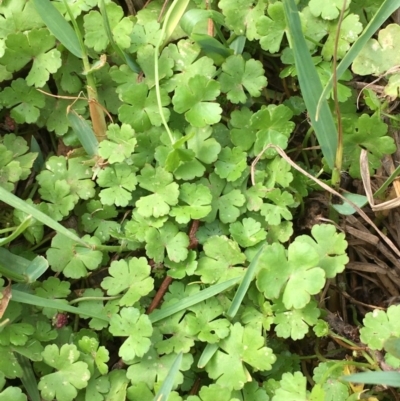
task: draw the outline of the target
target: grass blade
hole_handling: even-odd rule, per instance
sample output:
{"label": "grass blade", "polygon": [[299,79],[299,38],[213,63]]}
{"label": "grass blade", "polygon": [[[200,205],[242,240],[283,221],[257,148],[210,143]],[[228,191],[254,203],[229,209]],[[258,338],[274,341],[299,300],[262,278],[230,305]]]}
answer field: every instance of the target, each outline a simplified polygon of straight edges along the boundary
{"label": "grass blade", "polygon": [[98,155],[98,141],[96,136],[92,129],[86,120],[81,116],[77,114],[75,110],[69,109],[67,116],[70,124],[72,128],[76,134],[80,142],[88,155],[91,157]]}
{"label": "grass blade", "polygon": [[199,359],[197,366],[199,368],[204,368],[216,352],[218,350],[219,346],[218,344],[207,343],[207,345],[203,351]]}
{"label": "grass blade", "polygon": [[29,215],[32,215],[33,218],[58,232],[75,241],[81,244],[86,247],[90,248],[91,246],[87,244],[80,238],[75,234],[51,218],[31,205],[25,202],[13,194],[4,189],[5,188],[0,187],[0,201],[1,201]]}
{"label": "grass blade", "polygon": [[380,371],[382,372],[365,372],[348,375],[340,377],[340,379],[345,381],[357,383],[374,384],[381,385],[385,385],[393,387],[400,387],[400,372]]}
{"label": "grass blade", "polygon": [[12,233],[12,234],[7,237],[0,239],[0,246],[3,246],[9,243],[15,239],[21,234],[31,225],[32,217],[33,216],[27,216],[22,222]]}
{"label": "grass blade", "polygon": [[333,170],[335,159],[338,139],[337,138],[337,132],[333,117],[325,98],[321,99],[320,113],[317,119],[317,105],[321,95],[323,88],[317,72],[313,63],[302,31],[300,18],[294,0],[284,0],[283,4],[289,32],[289,38],[294,55],[297,72],[300,86],[310,119],[323,154],[329,167]]}
{"label": "grass blade", "polygon": [[154,323],[161,320],[166,318],[176,313],[186,309],[196,304],[214,296],[218,294],[227,289],[238,282],[242,277],[237,277],[226,281],[212,286],[193,295],[181,300],[177,303],[169,306],[163,309],[152,312],[149,316],[150,321]]}
{"label": "grass blade", "polygon": [[102,321],[109,322],[108,318],[103,315],[98,314],[71,306],[57,300],[44,298],[15,289],[12,289],[12,301],[33,305],[34,306],[50,308],[74,314],[80,315],[87,316],[91,318],[99,319]]}
{"label": "grass blade", "polygon": [[22,369],[23,373],[21,378],[20,378],[23,385],[31,401],[41,401],[40,394],[39,394],[37,381],[34,373],[32,367],[30,360],[26,357],[22,355],[17,352],[13,353]]}
{"label": "grass blade", "polygon": [[166,44],[178,25],[188,5],[190,0],[175,0],[171,5],[169,9],[166,14],[162,30],[163,31],[162,38],[163,42],[163,46]]}
{"label": "grass blade", "polygon": [[[339,79],[351,64],[370,38],[378,31],[380,27],[400,6],[400,0],[385,0],[377,12],[362,33],[354,43],[339,64],[337,68],[337,79]],[[319,115],[322,99],[326,99],[327,93],[331,90],[333,83],[333,77],[331,76],[324,89],[320,97],[317,112]]]}
{"label": "grass blade", "polygon": [[233,299],[229,309],[227,312],[227,316],[232,319],[236,314],[244,298],[253,279],[258,265],[258,261],[264,249],[264,244],[259,250],[251,262],[245,273],[244,277],[239,286]]}
{"label": "grass blade", "polygon": [[77,35],[71,26],[49,0],[34,0],[34,4],[37,11],[43,21],[54,36],[73,54],[78,58],[82,58],[82,50]]}
{"label": "grass blade", "polygon": [[174,384],[175,378],[179,371],[181,365],[182,359],[182,352],[180,352],[177,356],[170,369],[164,381],[156,395],[154,399],[154,401],[167,401]]}

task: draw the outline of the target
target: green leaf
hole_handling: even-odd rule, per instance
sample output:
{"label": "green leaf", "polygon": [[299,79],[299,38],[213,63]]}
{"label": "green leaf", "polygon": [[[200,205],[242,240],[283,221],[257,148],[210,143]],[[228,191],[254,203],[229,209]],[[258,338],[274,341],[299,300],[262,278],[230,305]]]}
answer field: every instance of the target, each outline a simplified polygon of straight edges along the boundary
{"label": "green leaf", "polygon": [[178,113],[185,113],[186,120],[195,127],[205,127],[206,125],[218,123],[220,121],[222,110],[218,104],[213,102],[220,93],[220,84],[216,81],[207,79],[207,78],[201,75],[196,75],[188,81],[187,85],[183,85],[176,88],[175,93],[172,100],[174,105],[174,110]]}
{"label": "green leaf", "polygon": [[278,337],[285,338],[292,338],[292,340],[302,340],[309,333],[309,328],[317,324],[320,312],[314,299],[303,308],[299,309],[287,309],[279,299],[273,308],[275,316],[272,322],[276,325],[275,330]]}
{"label": "green leaf", "polygon": [[[133,22],[128,17],[124,17],[124,12],[120,6],[112,2],[104,5],[115,42],[120,48],[125,49],[131,45],[130,35],[133,28]],[[97,11],[92,10],[84,16],[85,43],[88,47],[93,48],[96,52],[100,52],[104,51],[109,43],[109,39],[104,26],[104,21],[102,15]]]}
{"label": "green leaf", "polygon": [[147,164],[142,170],[138,180],[139,186],[153,193],[151,195],[143,196],[136,202],[136,206],[140,215],[144,217],[158,217],[166,215],[170,212],[171,206],[175,206],[178,202],[179,192],[179,187],[177,183],[172,181],[174,176],[161,167],[155,168]]}
{"label": "green leaf", "polygon": [[324,270],[327,278],[332,278],[344,271],[346,264],[350,261],[346,253],[347,243],[345,239],[345,235],[342,233],[337,233],[336,228],[332,225],[314,225],[311,231],[311,233],[314,239],[305,235],[297,237],[295,241],[299,241],[301,243],[306,243],[314,248],[319,255],[319,259],[318,266]]}
{"label": "green leaf", "polygon": [[78,58],[82,58],[82,50],[77,36],[71,26],[49,0],[33,0],[36,9],[38,13],[54,36],[73,54]]}
{"label": "green leaf", "polygon": [[311,301],[311,295],[317,294],[323,287],[325,283],[325,271],[319,267],[319,255],[313,247],[305,243],[298,241],[294,241],[289,247],[287,256],[284,248],[280,243],[275,243],[266,247],[261,257],[263,268],[257,273],[257,286],[264,294],[267,299],[277,299],[282,293],[284,306],[289,309],[293,308],[298,309],[304,308]]}
{"label": "green leaf", "polygon": [[362,114],[359,118],[344,119],[343,124],[344,133],[343,138],[344,145],[343,156],[343,168],[349,168],[349,172],[352,177],[361,177],[360,170],[360,154],[362,149],[368,150],[369,169],[372,174],[376,169],[380,167],[383,155],[395,152],[396,148],[395,144],[392,138],[387,135],[388,126],[382,121],[378,115],[370,116],[366,114]]}
{"label": "green leaf", "polygon": [[221,91],[227,93],[227,98],[233,103],[245,103],[247,99],[244,89],[246,89],[252,97],[259,97],[262,89],[267,85],[267,79],[264,75],[265,73],[261,63],[257,60],[251,59],[246,61],[241,55],[234,55],[225,60],[222,66],[222,72],[219,77],[219,81],[221,85]]}
{"label": "green leaf", "polygon": [[188,255],[189,238],[186,233],[180,232],[174,224],[167,222],[164,226],[158,229],[150,227],[146,233],[146,254],[156,262],[162,262],[164,259],[166,250],[169,259],[174,262],[179,262],[185,260]]}
{"label": "green leaf", "polygon": [[400,49],[399,33],[400,35],[400,26],[396,24],[390,24],[378,32],[378,39],[370,39],[358,54],[353,62],[352,69],[356,74],[363,75],[381,75],[396,65],[400,64],[399,53],[396,49]]}
{"label": "green leaf", "polygon": [[45,107],[45,98],[43,94],[39,92],[34,88],[28,86],[26,80],[19,78],[12,82],[10,87],[5,88],[0,94],[0,103],[5,106],[11,109],[10,116],[18,123],[33,123],[38,120],[41,108]]}
{"label": "green leaf", "polygon": [[279,51],[285,30],[286,24],[283,6],[281,2],[276,2],[268,6],[268,13],[269,17],[265,16],[261,16],[256,23],[257,33],[261,36],[260,41],[261,48],[270,52],[275,53]]}
{"label": "green leaf", "polygon": [[228,278],[241,275],[243,272],[243,264],[245,261],[245,256],[238,247],[237,243],[229,239],[225,236],[215,236],[210,238],[203,244],[204,256],[200,257],[195,274],[200,275],[203,283],[212,283],[224,281]]}
{"label": "green leaf", "polygon": [[[310,0],[309,5],[311,13],[316,17],[320,16],[324,19],[328,20],[332,20],[338,18],[341,10],[343,8],[344,0],[334,0],[330,2],[323,3],[317,0]],[[346,2],[345,10],[347,10],[351,2]]]}
{"label": "green leaf", "polygon": [[227,27],[233,31],[237,35],[245,35],[251,41],[260,37],[256,29],[256,21],[263,16],[266,8],[267,2],[266,0],[259,0],[255,6],[253,0],[236,0],[234,3],[230,0],[222,0],[219,2],[219,6],[226,18],[225,20]]}
{"label": "green leaf", "polygon": [[48,80],[51,73],[55,73],[61,66],[61,55],[59,51],[53,48],[55,44],[55,39],[47,29],[37,29],[22,33],[12,34],[8,35],[5,43],[6,47],[3,57],[0,59],[0,63],[6,66],[8,71],[12,72],[20,70],[31,61],[33,61],[32,67],[26,78],[28,86],[43,87]]}
{"label": "green leaf", "polygon": [[201,184],[189,183],[185,183],[180,187],[179,200],[184,205],[174,206],[169,215],[174,217],[178,223],[183,224],[189,223],[190,220],[195,219],[200,219],[206,217],[211,210],[211,206],[212,196],[210,190],[205,186]]}
{"label": "green leaf", "polygon": [[[118,109],[118,115],[121,122],[128,124],[137,132],[143,132],[148,130],[153,126],[159,127],[162,123],[162,120],[158,108],[155,89],[154,88],[149,91],[148,86],[144,83],[132,83],[132,84],[118,88],[117,91],[124,104]],[[164,107],[169,105],[170,101],[169,97],[165,91],[161,87],[161,102],[163,107],[162,109],[166,120],[168,120],[170,112],[168,108]]]}
{"label": "green leaf", "polygon": [[340,380],[343,380],[355,383],[363,383],[370,384],[385,385],[393,387],[400,387],[400,373],[398,372],[382,371],[384,372],[364,372],[346,376],[342,376]]}
{"label": "green leaf", "polygon": [[294,374],[290,373],[284,373],[279,383],[280,387],[275,390],[274,401],[286,401],[290,400],[303,401],[307,401],[308,399],[306,388],[307,384],[307,380],[302,374],[301,372],[295,372]]}
{"label": "green leaf", "polygon": [[104,278],[100,286],[106,290],[107,290],[107,294],[113,296],[122,293],[124,293],[123,297],[118,301],[121,306],[131,306],[153,290],[153,283],[154,281],[150,276],[151,269],[145,258],[141,257],[142,258],[132,258],[127,261],[125,260],[115,261],[111,263],[109,270],[110,277]]}
{"label": "green leaf", "polygon": [[260,223],[256,221],[252,218],[245,218],[240,222],[238,221],[230,225],[229,230],[234,240],[242,247],[249,247],[253,246],[266,239],[266,231],[262,227]]}
{"label": "green leaf", "polygon": [[232,148],[226,147],[220,152],[217,162],[215,164],[215,171],[220,178],[227,179],[227,181],[234,181],[239,178],[244,170],[246,169],[247,165],[246,153],[240,150],[240,148],[236,147]]}
{"label": "green leaf", "polygon": [[219,344],[220,348],[205,368],[210,377],[218,384],[229,389],[242,389],[244,385],[249,379],[243,364],[246,363],[258,370],[268,371],[272,368],[272,364],[275,362],[276,358],[271,349],[264,346],[264,339],[259,332],[250,326],[243,327],[240,323],[235,323],[232,327],[229,336],[225,339],[221,340]]}
{"label": "green leaf", "polygon": [[375,310],[372,312],[367,313],[363,321],[364,326],[360,330],[360,338],[362,342],[368,345],[368,347],[374,350],[381,350],[383,347],[386,340],[393,336],[400,337],[400,323],[398,319],[400,315],[400,305],[393,305],[388,308],[386,312],[379,310]]}
{"label": "green leaf", "polygon": [[111,317],[109,331],[115,336],[128,337],[119,349],[119,355],[126,361],[134,360],[135,356],[142,357],[149,350],[151,343],[149,338],[152,334],[153,330],[148,316],[140,313],[138,309],[131,307],[126,308],[122,308],[118,314],[115,314]]}
{"label": "green leaf", "polygon": [[97,180],[98,186],[105,188],[101,190],[99,195],[102,203],[106,205],[127,206],[132,198],[132,191],[136,188],[137,180],[135,172],[137,170],[126,164],[117,163],[107,167],[99,172]]}
{"label": "green leaf", "polygon": [[[52,240],[51,248],[48,249],[46,253],[49,263],[53,271],[58,272],[62,272],[66,277],[79,278],[87,276],[89,270],[93,270],[99,267],[103,257],[102,252],[78,245],[77,243],[61,234],[57,234]],[[91,237],[87,235],[82,238],[85,242],[93,246],[100,245],[100,241],[95,237]]]}
{"label": "green leaf", "polygon": [[87,368],[87,364],[78,360],[80,354],[75,345],[69,344],[64,344],[60,349],[56,344],[46,346],[42,354],[44,362],[56,370],[56,372],[42,376],[39,382],[38,387],[41,392],[42,397],[47,400],[51,400],[55,398],[61,401],[73,401],[77,395],[77,390],[85,388],[90,377],[90,373]]}

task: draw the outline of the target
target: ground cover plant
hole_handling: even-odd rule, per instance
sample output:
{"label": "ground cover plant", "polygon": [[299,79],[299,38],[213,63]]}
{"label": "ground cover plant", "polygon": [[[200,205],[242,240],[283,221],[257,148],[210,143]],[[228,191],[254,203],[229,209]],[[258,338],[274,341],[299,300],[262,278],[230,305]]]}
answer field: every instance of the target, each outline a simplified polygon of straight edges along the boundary
{"label": "ground cover plant", "polygon": [[107,0],[3,0],[0,4],[0,129],[0,400],[116,401],[185,400],[189,401],[384,400],[398,399],[400,355],[399,257],[396,209],[400,195],[396,180],[397,145],[400,36],[398,1],[238,0],[111,1]]}

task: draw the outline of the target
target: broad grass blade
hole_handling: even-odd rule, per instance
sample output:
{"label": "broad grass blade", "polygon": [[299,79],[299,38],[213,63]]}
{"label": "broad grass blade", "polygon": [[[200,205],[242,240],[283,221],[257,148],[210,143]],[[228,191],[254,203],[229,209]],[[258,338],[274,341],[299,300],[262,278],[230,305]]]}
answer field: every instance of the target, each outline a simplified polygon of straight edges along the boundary
{"label": "broad grass blade", "polygon": [[164,381],[156,395],[154,399],[154,401],[167,401],[172,390],[175,380],[176,376],[179,372],[182,360],[182,352],[180,352],[177,356],[172,365]]}
{"label": "broad grass blade", "polygon": [[293,52],[300,86],[310,119],[323,154],[329,167],[333,170],[338,141],[337,136],[337,132],[333,117],[325,98],[321,99],[321,107],[319,115],[317,119],[317,105],[321,95],[323,88],[317,72],[313,63],[302,31],[300,18],[294,0],[283,0],[285,14],[287,21],[289,34],[289,38]]}
{"label": "broad grass blade", "polygon": [[40,394],[39,394],[37,381],[30,361],[27,357],[22,355],[17,352],[13,353],[22,369],[23,373],[21,378],[20,378],[25,390],[28,394],[31,401],[41,401]]}
{"label": "broad grass blade", "polygon": [[160,310],[156,310],[149,315],[149,318],[152,323],[159,321],[168,317],[176,313],[186,309],[194,305],[212,297],[218,294],[227,289],[238,282],[242,277],[237,277],[226,281],[212,286],[193,295],[181,300],[177,303]]}
{"label": "broad grass blade", "polygon": [[57,300],[44,298],[31,294],[16,289],[12,289],[12,296],[11,300],[17,302],[28,304],[40,307],[52,308],[58,310],[79,315],[83,315],[92,318],[99,319],[102,321],[109,322],[108,318],[103,315],[98,314],[71,306]]}
{"label": "broad grass blade", "polygon": [[207,345],[203,351],[202,354],[199,359],[197,366],[199,368],[204,368],[216,352],[218,350],[219,346],[220,345],[216,344],[207,343]]}
{"label": "broad grass blade", "polygon": [[31,225],[32,217],[33,216],[27,216],[21,223],[12,233],[12,234],[7,237],[1,239],[0,242],[0,246],[3,246],[9,243],[15,239],[20,235]]}
{"label": "broad grass blade", "polygon": [[21,199],[6,190],[0,186],[0,201],[1,201],[29,215],[32,215],[33,218],[58,232],[75,241],[81,244],[86,247],[90,248],[90,246],[75,234],[51,218],[31,205],[25,202]]}
{"label": "broad grass blade", "polygon": [[67,114],[68,120],[72,128],[76,134],[80,142],[88,155],[91,157],[98,155],[98,140],[94,132],[88,123],[83,117],[78,115],[75,110],[69,109]]}
{"label": "broad grass blade", "polygon": [[258,264],[259,259],[264,249],[264,246],[262,246],[254,257],[246,271],[245,275],[238,288],[230,306],[229,310],[227,312],[227,316],[232,319],[236,314],[243,300],[254,277]]}
{"label": "broad grass blade", "polygon": [[163,27],[163,45],[166,44],[178,25],[188,5],[190,0],[175,0],[171,5],[169,9],[166,14]]}
{"label": "broad grass blade", "polygon": [[340,379],[345,381],[357,383],[374,384],[381,385],[385,385],[393,387],[400,387],[400,372],[386,371],[381,371],[379,372],[364,372],[340,377]]}
{"label": "broad grass blade", "polygon": [[74,55],[79,58],[83,58],[81,47],[77,35],[71,26],[49,0],[33,0],[36,9],[43,21],[54,36]]}

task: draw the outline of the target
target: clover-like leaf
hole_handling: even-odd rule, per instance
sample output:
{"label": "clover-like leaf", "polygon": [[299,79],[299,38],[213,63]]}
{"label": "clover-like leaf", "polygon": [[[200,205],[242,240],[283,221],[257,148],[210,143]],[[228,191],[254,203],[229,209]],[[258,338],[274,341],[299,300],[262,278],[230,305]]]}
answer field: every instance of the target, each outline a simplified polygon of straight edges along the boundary
{"label": "clover-like leaf", "polygon": [[21,32],[13,34],[9,34],[5,42],[6,47],[4,55],[0,60],[0,64],[4,64],[9,72],[18,71],[31,61],[33,61],[31,69],[25,80],[29,86],[43,87],[48,80],[51,73],[55,73],[61,66],[61,55],[58,50],[52,49],[55,45],[55,37],[51,35],[48,29],[44,28],[42,29],[33,29],[23,33]]}
{"label": "clover-like leaf", "polygon": [[[133,27],[133,23],[128,17],[123,17],[124,12],[120,6],[115,3],[112,2],[105,4],[105,8],[111,29],[112,34],[115,41],[120,47],[124,49],[129,47],[131,43],[130,37]],[[103,16],[97,11],[92,10],[84,16],[85,44],[98,52],[104,51],[109,43],[109,39],[105,30]]]}
{"label": "clover-like leaf", "polygon": [[[75,278],[85,277],[89,270],[94,270],[99,266],[102,260],[103,256],[101,251],[91,249],[77,244],[72,240],[59,233],[52,239],[51,247],[47,250],[46,255],[52,270],[56,272],[62,272],[66,277]],[[86,235],[82,238],[85,242],[96,246],[100,245],[100,239]]]}
{"label": "clover-like leaf", "polygon": [[198,339],[201,341],[209,343],[215,343],[229,335],[230,321],[224,318],[219,318],[223,312],[223,307],[217,298],[211,298],[207,300],[190,308],[190,309],[194,314],[190,313],[185,316],[185,320],[187,323],[189,333],[193,335],[197,335]]}
{"label": "clover-like leaf", "polygon": [[244,89],[246,89],[249,94],[254,97],[260,96],[262,88],[264,88],[267,84],[267,79],[264,70],[260,61],[252,59],[245,61],[242,55],[233,55],[226,59],[226,60],[222,65],[222,72],[219,77],[219,81],[221,85],[221,91],[227,93],[227,98],[233,103],[245,103],[247,99]]}
{"label": "clover-like leaf", "polygon": [[69,186],[69,193],[72,197],[75,203],[80,199],[87,200],[94,196],[95,192],[94,188],[95,184],[91,179],[92,175],[92,171],[85,163],[88,158],[80,157],[67,159],[62,156],[51,156],[46,163],[46,170],[44,170],[37,176],[37,180],[43,190],[49,188],[48,191],[51,192],[50,186],[53,185],[59,181],[63,181]]}
{"label": "clover-like leaf", "polygon": [[363,343],[373,350],[382,350],[385,341],[391,337],[400,337],[400,305],[393,305],[388,308],[386,312],[381,310],[375,310],[372,312],[367,313],[363,321],[364,326],[360,330],[360,338]]}
{"label": "clover-like leaf", "polygon": [[107,363],[109,360],[109,353],[107,349],[103,346],[99,346],[99,341],[92,337],[84,336],[78,340],[78,346],[81,351],[86,354],[87,358],[83,358],[93,372],[95,366],[99,370],[100,374],[104,375],[108,372],[108,368]]}
{"label": "clover-like leaf", "polygon": [[272,368],[272,364],[275,362],[276,358],[271,349],[265,346],[265,341],[261,334],[255,329],[250,326],[243,327],[240,323],[235,323],[231,328],[230,335],[219,342],[219,349],[206,366],[206,370],[210,377],[216,380],[216,383],[229,389],[234,389],[238,390],[243,388],[244,384],[248,381],[248,377],[245,372],[244,363],[258,370],[268,371]]}
{"label": "clover-like leaf", "polygon": [[260,263],[263,268],[257,273],[257,286],[264,294],[268,299],[276,299],[283,293],[283,303],[287,309],[302,309],[310,302],[311,296],[318,293],[323,287],[325,283],[325,274],[324,270],[318,267],[319,257],[318,253],[308,244],[294,241],[288,248],[288,257],[283,246],[279,243],[275,243],[265,248],[262,254]]}
{"label": "clover-like leaf", "polygon": [[183,224],[187,223],[192,219],[200,219],[206,217],[211,210],[211,206],[212,196],[210,190],[205,186],[201,184],[189,183],[184,183],[180,188],[179,199],[183,204],[172,208],[170,215],[174,217],[178,223]]}
{"label": "clover-like leaf", "polygon": [[233,238],[240,246],[244,247],[248,247],[253,246],[262,241],[266,239],[266,231],[262,227],[260,223],[256,221],[252,218],[244,218],[241,222],[237,221],[237,222],[231,224],[229,229],[231,234]]}
{"label": "clover-like leaf", "polygon": [[113,230],[117,230],[120,228],[120,224],[116,221],[112,221],[118,216],[118,212],[114,205],[104,205],[98,200],[90,200],[86,205],[87,212],[82,215],[81,220],[86,233],[92,233],[104,243],[110,239],[110,234]]}
{"label": "clover-like leaf", "polygon": [[220,178],[228,179],[226,181],[234,181],[239,178],[247,166],[246,153],[241,150],[240,148],[236,147],[232,148],[226,147],[220,152],[217,162],[215,164],[215,171]]}
{"label": "clover-like leaf", "polygon": [[73,401],[76,397],[79,390],[86,387],[90,377],[90,373],[86,363],[78,360],[80,354],[75,345],[71,344],[64,344],[60,349],[56,344],[46,346],[42,354],[45,363],[58,371],[42,376],[38,384],[38,388],[41,392],[42,397],[46,400],[50,401],[55,398],[61,401]]}
{"label": "clover-like leaf", "polygon": [[179,187],[177,183],[172,181],[174,176],[161,167],[155,168],[147,164],[141,171],[138,181],[140,186],[148,191],[152,192],[152,195],[143,196],[135,203],[139,213],[140,214],[145,217],[160,217],[166,215],[170,212],[171,206],[175,206],[178,202],[179,192]]}
{"label": "clover-like leaf", "polygon": [[385,28],[380,30],[378,34],[378,39],[370,39],[354,60],[352,67],[353,72],[360,75],[381,75],[391,68],[400,64],[400,52],[397,50],[400,49],[400,26],[397,24],[388,24]]}
{"label": "clover-like leaf", "polygon": [[288,220],[292,220],[292,215],[288,208],[289,207],[294,205],[294,200],[291,194],[285,191],[281,191],[278,187],[266,194],[265,198],[271,200],[274,204],[268,203],[264,203],[261,207],[260,214],[265,217],[266,222],[271,225],[275,226],[280,224],[282,219]]}
{"label": "clover-like leaf", "polygon": [[34,88],[30,87],[24,79],[20,78],[12,81],[11,86],[4,89],[0,94],[0,104],[9,108],[11,108],[10,116],[18,123],[33,123],[38,120],[40,113],[40,109],[45,106],[45,99],[44,94],[39,92]]}
{"label": "clover-like leaf", "polygon": [[101,287],[107,290],[107,294],[113,296],[122,293],[124,293],[123,297],[119,300],[120,306],[132,306],[144,296],[148,294],[153,288],[154,281],[150,276],[151,269],[144,257],[138,258],[135,257],[127,261],[123,260],[115,261],[111,263],[109,270],[110,277],[105,277],[101,283]]}
{"label": "clover-like leaf", "polygon": [[130,156],[134,151],[137,141],[134,135],[134,131],[128,124],[123,124],[120,126],[116,124],[109,124],[107,131],[107,136],[108,140],[103,140],[99,145],[99,155],[106,160],[111,164],[118,162],[121,163]]}
{"label": "clover-like leaf", "polygon": [[[309,5],[310,10],[313,15],[317,17],[321,16],[324,19],[328,20],[332,20],[338,18],[341,10],[343,7],[344,0],[334,0],[327,2],[323,2],[316,0],[310,0]],[[348,9],[350,2],[347,2],[344,9]]]}
{"label": "clover-like leaf", "polygon": [[353,42],[355,42],[358,36],[363,30],[363,26],[359,20],[359,16],[354,14],[350,14],[345,17],[341,23],[338,43],[336,45],[336,39],[338,28],[338,22],[334,23],[332,22],[328,24],[328,33],[329,35],[325,42],[321,53],[325,60],[330,60],[336,51],[338,58],[343,58],[347,52]]}
{"label": "clover-like leaf", "polygon": [[152,227],[147,230],[146,235],[146,254],[156,262],[163,262],[166,251],[169,259],[174,262],[179,262],[185,260],[188,255],[189,238],[186,233],[182,232],[171,222],[167,222],[164,226],[158,229]]}
{"label": "clover-like leaf", "polygon": [[142,357],[149,350],[151,343],[149,338],[152,334],[153,330],[151,323],[148,316],[140,313],[138,309],[131,307],[126,308],[122,308],[118,314],[115,314],[111,317],[109,331],[115,336],[128,337],[119,349],[119,355],[126,361],[134,360],[135,356]]}
{"label": "clover-like leaf", "polygon": [[26,142],[22,137],[18,137],[14,134],[7,134],[0,138],[0,185],[11,192],[14,188],[14,182],[28,178],[33,164],[37,156],[37,153],[26,153],[30,150]]}
{"label": "clover-like leaf", "polygon": [[242,266],[245,260],[245,255],[240,250],[237,243],[224,236],[214,236],[207,239],[205,243],[203,244],[204,256],[200,257],[197,270],[194,273],[201,276],[202,282],[209,283],[213,283],[219,281],[223,281],[233,276],[242,274],[242,268],[238,268],[238,265]]}
{"label": "clover-like leaf", "polygon": [[174,110],[180,114],[185,113],[186,120],[195,127],[204,127],[208,125],[214,124],[220,121],[222,110],[218,104],[213,102],[220,93],[220,84],[216,81],[201,75],[196,75],[190,79],[187,84],[177,87],[172,100],[174,105]]}
{"label": "clover-like leaf", "polygon": [[269,17],[265,16],[260,17],[256,22],[257,32],[261,37],[260,42],[262,49],[267,50],[272,53],[275,53],[279,51],[281,43],[284,33],[286,26],[286,22],[284,10],[282,2],[276,2],[268,6],[268,13]]}
{"label": "clover-like leaf", "polygon": [[106,205],[127,206],[132,197],[132,191],[136,188],[137,180],[135,172],[135,168],[126,164],[116,163],[100,171],[98,175],[97,182],[100,187],[107,188],[101,190],[99,195],[102,203]]}
{"label": "clover-like leaf", "polygon": [[279,383],[280,387],[275,389],[274,401],[285,401],[290,400],[303,401],[307,401],[308,398],[307,393],[307,380],[302,373],[297,371],[294,374],[287,372],[282,375],[282,378]]}
{"label": "clover-like leaf", "polygon": [[241,213],[240,207],[245,204],[245,198],[240,190],[236,189],[227,190],[226,193],[223,193],[226,184],[225,180],[221,179],[214,173],[209,175],[208,179],[203,179],[199,181],[210,189],[213,197],[212,206],[212,210],[204,220],[209,223],[215,220],[217,214],[219,211],[219,218],[222,223],[231,223],[237,220]]}
{"label": "clover-like leaf", "polygon": [[[294,113],[288,108],[282,104],[277,106],[273,105],[263,108],[251,116],[250,124],[252,128],[257,130],[256,139],[254,149],[255,154],[261,153],[268,144],[274,144],[284,149],[286,148],[288,139],[295,125],[290,119]],[[262,158],[270,157],[276,154],[275,150],[270,149],[265,152]]]}
{"label": "clover-like leaf", "polygon": [[381,166],[381,160],[384,154],[392,154],[396,149],[393,139],[387,135],[388,126],[383,122],[378,115],[370,116],[366,114],[362,114],[359,118],[344,119],[344,143],[343,168],[349,168],[350,175],[356,178],[360,178],[360,165],[359,163],[361,150],[365,148],[368,152],[369,165],[368,166],[371,173]]}
{"label": "clover-like leaf", "polygon": [[306,235],[296,237],[296,241],[307,243],[315,249],[319,255],[320,259],[317,265],[324,270],[327,278],[332,278],[343,271],[349,259],[346,253],[347,243],[345,239],[345,235],[342,233],[337,233],[336,228],[332,225],[314,225],[311,231],[311,233],[314,239]]}
{"label": "clover-like leaf", "polygon": [[315,325],[317,323],[320,312],[315,301],[313,300],[301,309],[294,309],[288,310],[279,299],[273,308],[275,316],[273,321],[276,326],[275,331],[279,338],[291,338],[294,340],[298,340],[303,339],[308,332],[310,327]]}
{"label": "clover-like leaf", "polygon": [[[133,385],[141,383],[145,383],[150,389],[154,388],[155,383],[160,383],[164,381],[176,358],[176,354],[173,353],[165,355],[160,355],[152,345],[147,353],[142,357],[137,357],[131,362],[126,374],[126,375],[131,381]],[[182,362],[179,368],[179,372],[175,375],[173,384],[174,388],[183,382],[184,379],[182,371],[188,371],[192,365],[193,361],[193,356],[189,353],[185,353],[182,358]],[[163,337],[158,332],[152,339],[152,344],[158,343]],[[151,399],[155,398],[153,393]]]}
{"label": "clover-like leaf", "polygon": [[196,43],[186,39],[187,40],[181,40],[176,44],[169,44],[167,48],[163,51],[162,55],[167,54],[169,58],[174,61],[174,73],[163,86],[169,93],[175,88],[188,83],[189,79],[197,75],[205,76],[209,79],[211,79],[215,76],[216,68],[211,58],[206,56],[200,57],[201,49]]}
{"label": "clover-like leaf", "polygon": [[221,0],[218,5],[221,9],[226,18],[226,25],[237,35],[244,35],[251,41],[260,37],[256,30],[256,22],[260,17],[264,16],[265,10],[267,4],[267,0],[260,0],[255,4],[254,0],[237,0],[233,2],[230,0]]}
{"label": "clover-like leaf", "polygon": [[[149,91],[147,84],[134,82],[128,85],[124,85],[117,89],[120,98],[124,103],[118,110],[118,115],[121,122],[128,124],[137,132],[143,132],[148,130],[153,126],[160,126],[162,122],[158,107],[156,93],[154,88]],[[164,117],[168,122],[170,111],[165,106],[169,105],[170,101],[168,94],[161,87],[161,101]]]}

